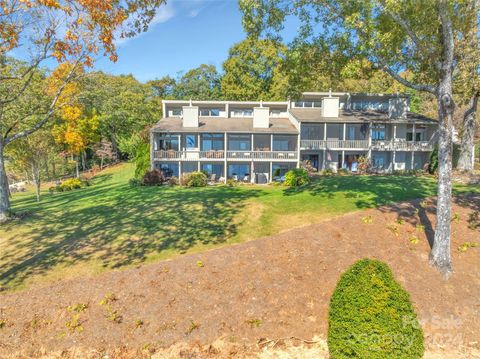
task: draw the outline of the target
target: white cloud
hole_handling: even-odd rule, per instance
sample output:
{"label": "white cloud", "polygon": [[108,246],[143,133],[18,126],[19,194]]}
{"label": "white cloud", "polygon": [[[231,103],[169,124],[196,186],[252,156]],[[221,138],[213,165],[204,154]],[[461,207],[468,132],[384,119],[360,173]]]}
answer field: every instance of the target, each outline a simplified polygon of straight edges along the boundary
{"label": "white cloud", "polygon": [[150,25],[151,26],[157,24],[166,22],[175,16],[175,10],[171,4],[172,3],[167,3],[167,4],[160,7],[157,12]]}

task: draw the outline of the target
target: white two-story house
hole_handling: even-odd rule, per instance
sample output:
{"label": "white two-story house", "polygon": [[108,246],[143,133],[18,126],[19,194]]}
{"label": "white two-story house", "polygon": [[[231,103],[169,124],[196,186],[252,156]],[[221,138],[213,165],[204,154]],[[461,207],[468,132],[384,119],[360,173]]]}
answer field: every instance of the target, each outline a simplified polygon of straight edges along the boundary
{"label": "white two-story house", "polygon": [[300,166],[302,161],[309,161],[316,170],[329,169],[335,171],[342,168],[353,172],[357,171],[357,161],[360,156],[369,156],[374,170],[381,172],[400,170],[422,169],[429,159],[436,138],[437,121],[409,111],[409,98],[403,95],[356,94],[348,93],[304,93],[299,101],[269,102],[207,101],[195,101],[163,100],[163,119],[151,129],[151,167],[161,170],[168,176],[180,176],[184,173],[201,170],[211,174],[213,179],[225,181],[229,178],[257,183],[266,183],[284,175],[289,169]]}

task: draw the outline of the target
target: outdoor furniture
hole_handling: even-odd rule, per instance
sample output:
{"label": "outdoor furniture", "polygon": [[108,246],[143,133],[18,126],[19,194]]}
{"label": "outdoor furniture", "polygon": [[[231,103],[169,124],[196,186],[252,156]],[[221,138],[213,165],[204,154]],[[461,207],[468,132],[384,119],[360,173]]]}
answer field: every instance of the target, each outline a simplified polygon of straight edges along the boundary
{"label": "outdoor furniture", "polygon": [[243,180],[243,182],[250,182],[250,174],[245,174]]}
{"label": "outdoor furniture", "polygon": [[238,177],[236,173],[233,173],[232,176],[232,180],[237,181],[238,181]]}
{"label": "outdoor furniture", "polygon": [[209,180],[209,184],[214,184],[216,181],[216,174],[214,173],[212,174],[211,175]]}

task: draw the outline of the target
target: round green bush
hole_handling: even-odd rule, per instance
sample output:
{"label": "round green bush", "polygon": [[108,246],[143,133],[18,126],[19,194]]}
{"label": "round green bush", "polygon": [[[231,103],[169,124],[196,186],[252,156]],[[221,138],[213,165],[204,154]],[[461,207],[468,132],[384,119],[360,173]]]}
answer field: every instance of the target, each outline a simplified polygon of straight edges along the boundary
{"label": "round green bush", "polygon": [[207,185],[208,179],[204,172],[195,171],[195,172],[190,173],[185,181],[186,186],[191,187],[203,187]]}
{"label": "round green bush", "polygon": [[294,168],[296,169],[289,170],[285,175],[285,180],[284,184],[288,186],[293,187],[301,186],[305,184],[309,183],[310,179],[307,170],[303,168]]}
{"label": "round green bush", "polygon": [[422,358],[424,351],[423,333],[419,324],[408,294],[395,280],[389,266],[377,260],[364,259],[357,262],[343,273],[331,298],[329,314],[328,345],[331,359],[357,358],[382,359],[386,358],[407,359]]}

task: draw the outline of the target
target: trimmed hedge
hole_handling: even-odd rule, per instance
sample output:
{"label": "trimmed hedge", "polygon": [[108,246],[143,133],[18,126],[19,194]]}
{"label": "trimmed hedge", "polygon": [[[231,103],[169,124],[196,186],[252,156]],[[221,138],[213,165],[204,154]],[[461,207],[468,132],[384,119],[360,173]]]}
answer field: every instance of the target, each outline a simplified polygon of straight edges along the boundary
{"label": "trimmed hedge", "polygon": [[303,168],[296,168],[288,171],[285,175],[285,179],[284,184],[291,187],[296,187],[304,185],[310,182],[310,178],[309,178],[307,170]]}
{"label": "trimmed hedge", "polygon": [[389,267],[384,263],[376,260],[364,259],[357,262],[343,273],[331,298],[329,314],[328,345],[331,359],[358,358],[381,359],[385,358],[407,359],[422,358],[424,351],[423,333],[419,324],[408,294],[395,280]]}

